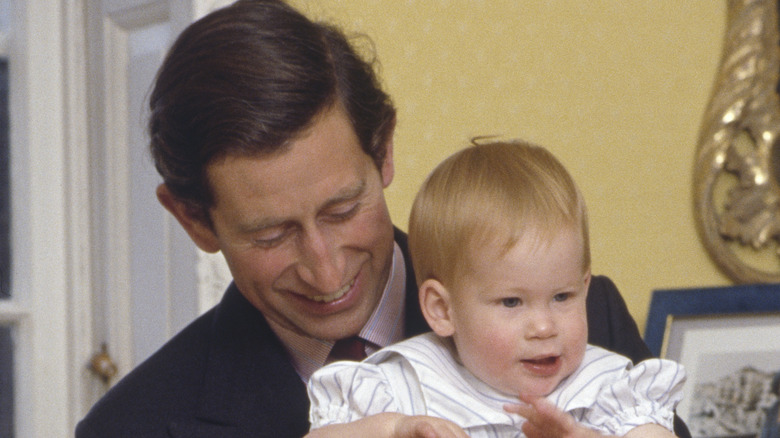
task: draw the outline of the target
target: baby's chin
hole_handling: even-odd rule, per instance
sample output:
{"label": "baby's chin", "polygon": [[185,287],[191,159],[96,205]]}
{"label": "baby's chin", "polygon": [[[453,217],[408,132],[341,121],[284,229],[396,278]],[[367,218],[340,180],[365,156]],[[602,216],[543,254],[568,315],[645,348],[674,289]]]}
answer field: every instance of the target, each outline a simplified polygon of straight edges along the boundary
{"label": "baby's chin", "polygon": [[508,385],[500,387],[493,387],[497,390],[511,397],[517,397],[519,393],[525,396],[534,398],[538,397],[542,398],[547,396],[553,392],[564,379],[566,377],[555,377],[557,378],[533,379],[542,381],[527,382],[517,382],[520,384],[512,385]]}

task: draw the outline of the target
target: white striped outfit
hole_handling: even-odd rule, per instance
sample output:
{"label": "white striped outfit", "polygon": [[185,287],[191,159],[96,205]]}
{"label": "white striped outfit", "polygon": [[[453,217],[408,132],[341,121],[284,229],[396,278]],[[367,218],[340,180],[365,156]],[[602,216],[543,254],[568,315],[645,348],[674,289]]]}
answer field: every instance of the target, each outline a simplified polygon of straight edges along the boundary
{"label": "white striped outfit", "polygon": [[[505,413],[503,404],[516,403],[518,398],[500,393],[475,377],[457,361],[452,341],[427,333],[382,349],[362,362],[336,362],[321,369],[313,375],[308,384],[309,396],[312,402],[310,414],[312,429],[330,424],[346,423],[381,412],[397,412],[409,415],[427,415],[447,419],[462,427],[472,437],[522,437],[520,426],[525,420],[518,415]],[[641,424],[655,423],[673,431],[673,410],[682,397],[682,386],[685,379],[683,366],[671,361],[652,358],[634,366],[629,359],[596,346],[588,345],[581,366],[546,397],[560,409],[572,415],[578,422],[603,433],[621,436]]]}

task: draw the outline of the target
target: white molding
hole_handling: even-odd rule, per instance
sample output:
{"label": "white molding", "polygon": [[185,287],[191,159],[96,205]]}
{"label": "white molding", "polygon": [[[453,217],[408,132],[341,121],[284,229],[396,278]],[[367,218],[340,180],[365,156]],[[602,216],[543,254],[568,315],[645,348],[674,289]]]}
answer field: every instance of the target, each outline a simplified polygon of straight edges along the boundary
{"label": "white molding", "polygon": [[[168,21],[174,36],[193,19],[230,0],[13,0],[24,9],[21,40],[10,39],[6,47],[10,54],[26,61],[12,66],[14,78],[25,78],[22,83],[14,83],[11,104],[16,114],[12,121],[12,142],[27,153],[12,158],[12,180],[30,182],[14,192],[14,214],[24,225],[14,233],[14,287],[19,297],[0,305],[2,319],[12,319],[19,333],[18,370],[30,370],[31,378],[17,385],[17,435],[22,436],[68,436],[105,388],[87,369],[87,362],[102,342],[106,342],[122,376],[135,366],[133,338],[131,198],[130,129],[136,129],[128,115],[129,34],[141,28]],[[181,328],[194,313],[201,312],[218,300],[230,278],[221,256],[215,256],[205,263],[176,222],[165,214],[169,284],[161,286],[169,296],[169,335]],[[200,275],[189,284],[182,277]]]}
{"label": "white molding", "polygon": [[[149,91],[143,82],[151,63],[160,63],[169,40],[145,40],[145,34],[158,26],[172,26],[175,8],[182,8],[188,1],[103,0],[99,2],[88,2],[87,25],[90,101],[89,127],[93,170],[91,183],[97,186],[92,196],[93,234],[94,322],[92,349],[105,342],[120,371],[114,381],[118,380],[197,314],[195,247],[188,241],[182,242],[178,227],[154,198],[154,171],[138,161],[147,159],[139,150],[147,140],[137,112],[143,105]],[[159,59],[153,55],[155,43],[159,45]]]}
{"label": "white molding", "polygon": [[163,22],[168,21],[170,9],[170,1],[162,0],[140,1],[136,0],[132,1],[124,0],[120,2],[116,1],[104,1],[106,14],[118,26],[128,30],[145,26],[151,23]]}
{"label": "white molding", "polygon": [[104,205],[100,205],[106,216],[103,247],[108,250],[109,259],[104,266],[106,277],[106,289],[97,293],[105,293],[106,305],[103,309],[110,315],[107,320],[108,337],[105,341],[109,345],[111,354],[120,371],[120,377],[128,372],[134,365],[133,359],[130,243],[130,197],[127,122],[128,117],[127,104],[127,31],[110,17],[103,17],[103,58],[104,98],[100,106],[105,116],[102,128],[104,135],[97,140],[103,148],[105,172],[104,179]]}
{"label": "white molding", "polygon": [[63,21],[65,40],[63,55],[65,66],[64,91],[65,109],[64,128],[65,132],[68,224],[65,240],[67,244],[68,258],[69,304],[68,308],[70,348],[68,370],[70,386],[68,430],[74,430],[77,423],[99,395],[104,391],[103,385],[90,376],[86,361],[95,351],[93,340],[93,316],[92,245],[90,203],[92,192],[90,181],[90,153],[87,109],[88,105],[87,92],[85,13],[85,0],[64,1]]}
{"label": "white molding", "polygon": [[12,301],[6,300],[0,300],[0,324],[13,323],[28,317],[29,315],[29,310]]}
{"label": "white molding", "polygon": [[[0,321],[13,323],[17,334],[16,369],[16,415],[18,436],[68,436],[104,388],[87,370],[86,363],[102,341],[109,342],[113,358],[124,374],[134,366],[132,325],[130,200],[131,180],[128,150],[128,34],[138,28],[168,20],[174,35],[193,19],[228,0],[11,0],[17,10],[12,37],[4,41],[11,62],[11,118],[12,169],[13,249],[14,298],[0,303]],[[213,304],[225,283],[223,260],[214,260],[208,269],[212,295],[207,298],[182,284],[181,274],[190,269],[193,276],[199,259],[194,247],[172,219],[167,217],[169,277],[179,284],[165,287],[181,290],[171,303],[169,317],[176,330],[206,301]],[[190,295],[192,311],[177,304]]]}
{"label": "white molding", "polygon": [[14,222],[14,293],[20,305],[27,309],[28,316],[17,323],[18,343],[16,369],[26,371],[17,375],[17,432],[19,436],[62,436],[68,428],[68,320],[66,314],[68,294],[67,250],[61,239],[67,232],[66,188],[62,82],[63,74],[61,4],[43,0],[16,2],[14,41],[11,50],[12,62],[19,65],[12,67],[12,133],[12,166],[15,176],[21,176],[27,187],[22,195],[12,184],[13,200]]}
{"label": "white molding", "polygon": [[[67,319],[63,309],[67,309],[67,260],[65,246],[52,236],[65,236],[66,224],[64,146],[62,90],[51,84],[56,80],[60,85],[63,74],[62,57],[60,51],[62,44],[62,30],[60,18],[60,5],[53,5],[50,1],[35,0],[26,2],[28,31],[26,53],[30,68],[27,72],[29,104],[28,119],[30,128],[27,145],[31,160],[29,185],[32,195],[30,202],[30,242],[33,252],[31,295],[33,302],[29,321],[33,358],[35,431],[29,436],[57,436],[68,423],[67,406],[62,402],[68,393],[66,361],[67,356]],[[56,88],[51,90],[45,84]]]}

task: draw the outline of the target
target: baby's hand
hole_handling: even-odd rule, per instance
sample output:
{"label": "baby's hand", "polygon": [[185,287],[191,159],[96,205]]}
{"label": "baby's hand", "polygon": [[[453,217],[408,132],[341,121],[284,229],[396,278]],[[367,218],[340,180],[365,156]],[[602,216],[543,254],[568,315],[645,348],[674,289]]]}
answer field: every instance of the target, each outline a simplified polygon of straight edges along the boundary
{"label": "baby's hand", "polygon": [[522,403],[504,405],[504,410],[510,413],[518,414],[528,420],[522,425],[522,432],[529,438],[588,438],[603,437],[599,433],[579,424],[569,415],[558,409],[543,397],[529,397],[521,395],[519,398]]}
{"label": "baby's hand", "polygon": [[438,418],[425,416],[410,416],[400,415],[396,420],[395,432],[392,437],[399,438],[468,438],[467,434],[461,428],[450,421]]}
{"label": "baby's hand", "polygon": [[362,418],[351,423],[335,424],[313,429],[305,438],[326,438],[365,437],[369,436],[375,438],[468,438],[465,432],[459,427],[450,421],[438,418],[425,416],[409,416],[397,413],[381,413]]}

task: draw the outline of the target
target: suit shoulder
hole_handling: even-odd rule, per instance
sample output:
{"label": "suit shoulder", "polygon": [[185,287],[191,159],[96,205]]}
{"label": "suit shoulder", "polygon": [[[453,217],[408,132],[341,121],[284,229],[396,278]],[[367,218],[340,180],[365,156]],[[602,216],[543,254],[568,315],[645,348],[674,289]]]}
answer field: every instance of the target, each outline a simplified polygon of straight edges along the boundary
{"label": "suit shoulder", "polygon": [[79,424],[76,436],[80,438],[90,436],[92,432],[98,436],[159,436],[165,436],[165,430],[171,418],[188,415],[194,409],[200,387],[202,383],[211,341],[211,329],[215,313],[212,309],[191,323],[123,378],[102,397]]}

